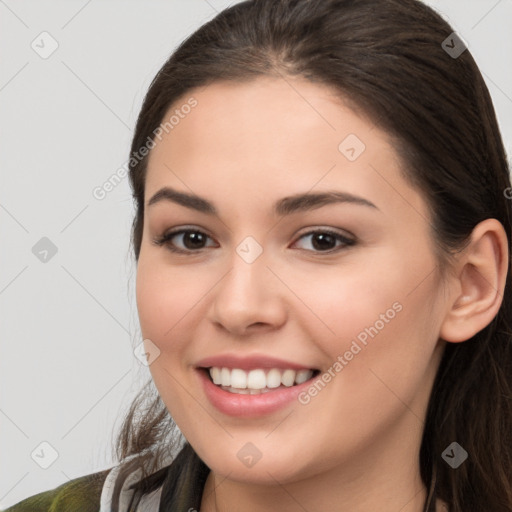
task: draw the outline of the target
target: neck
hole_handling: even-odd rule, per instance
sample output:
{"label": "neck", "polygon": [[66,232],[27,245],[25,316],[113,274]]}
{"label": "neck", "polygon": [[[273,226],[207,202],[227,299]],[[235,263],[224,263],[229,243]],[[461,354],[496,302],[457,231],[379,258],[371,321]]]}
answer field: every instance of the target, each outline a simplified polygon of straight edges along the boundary
{"label": "neck", "polygon": [[311,479],[307,486],[304,482],[283,485],[278,483],[274,486],[250,486],[227,480],[214,474],[210,473],[205,486],[200,512],[231,512],[235,510],[244,510],[244,512],[262,512],[270,510],[279,510],[283,512],[300,512],[308,510],[348,510],[355,512],[367,512],[377,510],[381,512],[424,512],[427,495],[427,490],[421,482],[415,481],[402,482],[395,484],[390,480],[386,481],[387,489],[381,486],[371,489],[365,486],[364,489],[355,486],[349,491],[344,492],[333,484],[329,489],[325,489],[327,482],[324,475],[316,481],[323,487],[310,487],[315,484]]}
{"label": "neck", "polygon": [[394,431],[394,439],[386,439],[376,440],[357,452],[357,456],[350,458],[350,462],[300,478],[279,481],[278,475],[271,475],[271,469],[266,472],[267,477],[264,483],[245,482],[217,474],[213,471],[209,473],[204,489],[200,512],[231,512],[235,510],[244,510],[244,512],[262,512],[270,510],[279,510],[283,512],[302,512],[306,510],[349,510],[353,512],[368,512],[378,510],[382,512],[423,512],[428,492],[421,479],[419,468],[419,456],[415,448],[420,446],[422,428],[419,423],[411,430],[411,421],[404,421],[403,428]]}

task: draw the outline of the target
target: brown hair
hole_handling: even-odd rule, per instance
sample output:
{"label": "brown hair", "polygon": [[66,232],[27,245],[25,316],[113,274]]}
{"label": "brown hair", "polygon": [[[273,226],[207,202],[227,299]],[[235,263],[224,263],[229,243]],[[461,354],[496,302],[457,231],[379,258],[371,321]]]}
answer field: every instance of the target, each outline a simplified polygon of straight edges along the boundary
{"label": "brown hair", "polygon": [[[241,83],[262,76],[296,76],[331,87],[394,139],[394,146],[402,160],[406,178],[423,194],[430,209],[440,269],[467,243],[473,228],[485,218],[498,218],[511,241],[511,205],[504,193],[511,186],[507,159],[489,92],[469,49],[454,59],[441,45],[454,29],[435,11],[417,0],[255,0],[242,2],[225,9],[186,39],[172,54],[151,83],[139,115],[130,151],[133,155],[151,138],[170,107],[195,89],[223,79]],[[438,497],[447,502],[452,512],[484,511],[505,512],[512,510],[512,303],[511,273],[509,268],[501,309],[491,323],[466,343],[447,343],[428,406],[419,460],[422,479],[431,492],[434,484]],[[154,452],[139,457],[120,474],[123,478],[137,463],[144,471],[149,476],[159,455],[169,449],[174,423],[150,381],[134,401],[118,435],[116,447],[118,460],[154,447]],[[208,469],[187,442],[172,464],[135,485],[137,498],[165,483],[160,510],[187,510],[199,502]],[[137,262],[143,233],[145,175],[148,157],[130,160],[130,181],[136,208],[131,241]],[[469,458],[455,470],[445,463],[440,454],[455,440],[468,452]],[[147,396],[153,401],[143,408],[141,396]]]}

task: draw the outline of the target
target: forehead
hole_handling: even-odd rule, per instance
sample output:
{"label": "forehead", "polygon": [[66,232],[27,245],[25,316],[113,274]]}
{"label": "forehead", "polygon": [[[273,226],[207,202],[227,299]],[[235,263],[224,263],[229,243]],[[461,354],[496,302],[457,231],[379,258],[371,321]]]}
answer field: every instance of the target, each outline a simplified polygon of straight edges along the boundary
{"label": "forehead", "polygon": [[[195,89],[175,102],[164,117],[164,121],[174,116],[175,124],[167,131],[168,147],[179,146],[178,150],[187,150],[189,158],[199,153],[193,149],[200,146],[209,150],[208,154],[233,159],[239,152],[250,153],[263,148],[267,152],[273,151],[273,159],[281,148],[292,160],[294,155],[307,152],[301,143],[308,139],[310,151],[338,152],[338,143],[350,132],[374,146],[378,143],[383,149],[386,145],[385,134],[378,131],[371,122],[354,113],[333,89],[321,84],[315,84],[303,79],[261,77],[247,82],[215,82],[205,87]],[[181,110],[193,97],[197,105],[179,119],[171,114]],[[152,153],[160,153],[161,147]]]}
{"label": "forehead", "polygon": [[[356,113],[329,87],[301,79],[264,77],[247,82],[216,82],[204,87],[192,90],[173,104],[164,117],[164,122],[174,113],[175,123],[162,136],[150,153],[146,185],[146,199],[160,188],[167,185],[222,199],[234,198],[231,192],[248,193],[263,200],[305,191],[315,188],[340,187],[347,192],[377,198],[382,202],[394,196],[415,194],[404,181],[399,172],[400,162],[387,136],[368,119]],[[422,208],[420,197],[408,197],[418,208]],[[182,108],[192,100],[196,103],[193,108]]]}

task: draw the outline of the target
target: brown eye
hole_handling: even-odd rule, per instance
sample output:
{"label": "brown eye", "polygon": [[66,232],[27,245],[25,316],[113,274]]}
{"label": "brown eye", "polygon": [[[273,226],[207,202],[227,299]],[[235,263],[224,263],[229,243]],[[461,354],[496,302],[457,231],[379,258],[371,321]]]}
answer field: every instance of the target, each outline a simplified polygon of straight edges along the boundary
{"label": "brown eye", "polygon": [[[340,249],[355,244],[355,240],[346,237],[336,232],[329,230],[314,230],[303,235],[298,239],[300,240],[307,237],[312,237],[309,246],[313,248],[313,252],[335,252]],[[337,241],[340,244],[336,247]]]}
{"label": "brown eye", "polygon": [[[208,235],[201,231],[196,229],[180,229],[166,233],[153,241],[156,245],[161,246],[165,245],[170,251],[178,253],[190,253],[199,252],[207,247],[208,240],[213,240]],[[307,237],[311,237],[311,241],[305,249],[310,252],[319,253],[329,253],[336,252],[346,247],[354,245],[356,241],[334,231],[323,229],[319,229],[304,234],[298,240],[306,239]]]}
{"label": "brown eye", "polygon": [[[205,244],[210,237],[201,231],[189,229],[183,229],[170,232],[165,234],[161,237],[154,240],[155,244],[160,246],[165,245],[170,251],[183,253],[190,252],[196,252],[206,247]],[[176,241],[178,241],[178,247],[176,247]]]}
{"label": "brown eye", "polygon": [[183,245],[188,249],[198,249],[202,248],[206,240],[206,235],[200,232],[187,231],[182,233],[181,232]]}

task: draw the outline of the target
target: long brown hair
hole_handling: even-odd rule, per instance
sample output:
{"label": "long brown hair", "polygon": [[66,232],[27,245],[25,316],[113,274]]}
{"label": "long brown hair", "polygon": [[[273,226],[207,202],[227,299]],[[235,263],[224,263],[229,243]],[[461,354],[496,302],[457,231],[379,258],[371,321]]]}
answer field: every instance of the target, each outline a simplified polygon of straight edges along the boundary
{"label": "long brown hair", "polygon": [[[165,63],[151,83],[139,115],[131,147],[131,156],[152,139],[169,108],[185,101],[194,89],[223,79],[241,83],[261,76],[286,77],[295,76],[328,86],[352,102],[352,106],[393,137],[395,148],[407,170],[404,177],[424,195],[431,213],[440,268],[445,268],[450,256],[466,244],[474,227],[485,218],[498,218],[512,241],[511,204],[505,193],[511,186],[507,159],[490,94],[469,49],[452,56],[441,44],[455,31],[438,13],[418,0],[255,0],[242,2],[225,9],[182,42]],[[508,512],[512,510],[512,299],[510,262],[501,309],[491,323],[466,343],[447,343],[428,406],[419,460],[422,479],[430,492],[435,483],[437,496],[446,502],[452,512],[483,511]],[[149,476],[159,455],[168,450],[174,423],[150,380],[133,404],[118,434],[116,446],[118,460],[153,449],[126,466],[120,480],[137,464]],[[159,510],[188,510],[199,498],[208,469],[187,442],[171,465],[143,480],[136,490],[139,497],[167,482]],[[148,159],[130,159],[130,180],[136,209],[131,239],[135,258],[138,262],[143,230],[145,179]],[[442,452],[455,440],[469,453],[469,458],[455,471],[441,458]],[[142,397],[149,397],[150,405],[143,405]]]}

